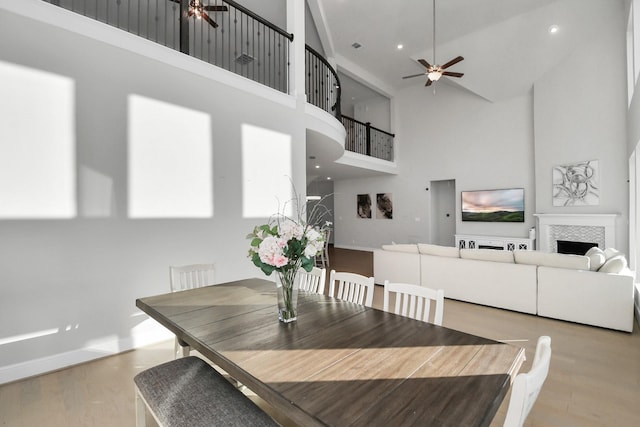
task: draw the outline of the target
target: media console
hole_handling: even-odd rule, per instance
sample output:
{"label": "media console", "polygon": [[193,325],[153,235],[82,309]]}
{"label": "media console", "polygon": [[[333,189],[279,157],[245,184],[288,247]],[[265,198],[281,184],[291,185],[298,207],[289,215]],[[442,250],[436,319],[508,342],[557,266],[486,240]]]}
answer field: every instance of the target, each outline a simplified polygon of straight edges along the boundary
{"label": "media console", "polygon": [[534,245],[535,239],[514,237],[494,236],[472,235],[466,235],[456,234],[455,237],[456,246],[460,249],[484,249],[507,250],[511,251],[518,250],[535,250]]}

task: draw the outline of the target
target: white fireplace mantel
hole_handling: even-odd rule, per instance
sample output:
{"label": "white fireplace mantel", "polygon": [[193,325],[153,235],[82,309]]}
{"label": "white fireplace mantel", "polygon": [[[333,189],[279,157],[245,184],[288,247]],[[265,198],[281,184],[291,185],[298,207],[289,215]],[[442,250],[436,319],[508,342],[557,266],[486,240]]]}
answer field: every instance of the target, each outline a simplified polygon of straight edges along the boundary
{"label": "white fireplace mantel", "polygon": [[556,226],[579,227],[601,227],[604,231],[604,246],[608,248],[611,247],[616,247],[616,219],[620,214],[552,214],[541,213],[533,215],[537,218],[538,238],[538,249],[547,252],[554,252],[555,242],[550,234],[551,227]]}

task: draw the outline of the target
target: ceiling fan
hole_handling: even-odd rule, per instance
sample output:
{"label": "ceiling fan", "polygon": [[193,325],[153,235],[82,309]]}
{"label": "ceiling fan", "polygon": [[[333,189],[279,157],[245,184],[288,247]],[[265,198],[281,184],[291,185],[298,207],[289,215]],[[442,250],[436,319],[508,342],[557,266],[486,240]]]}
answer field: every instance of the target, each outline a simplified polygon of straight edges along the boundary
{"label": "ceiling fan", "polygon": [[[464,59],[462,56],[458,56],[443,65],[432,65],[424,59],[420,59],[417,61],[426,68],[426,72],[418,74],[402,77],[405,79],[426,75],[428,76],[425,86],[430,86],[433,82],[437,81],[443,76],[455,77],[459,78],[463,76],[463,73],[446,71],[446,69],[456,64]],[[436,13],[435,0],[433,0],[433,48],[434,56],[433,63],[436,64],[436,29],[435,25],[436,17]]]}
{"label": "ceiling fan", "polygon": [[[221,12],[228,11],[228,7],[223,5],[224,6],[216,6],[204,5],[198,0],[192,0],[189,2],[188,17],[194,16],[198,19],[202,18],[203,19],[210,24],[213,28],[217,28],[218,24],[213,20],[209,16],[206,12]],[[180,0],[170,0],[176,3],[180,3]]]}

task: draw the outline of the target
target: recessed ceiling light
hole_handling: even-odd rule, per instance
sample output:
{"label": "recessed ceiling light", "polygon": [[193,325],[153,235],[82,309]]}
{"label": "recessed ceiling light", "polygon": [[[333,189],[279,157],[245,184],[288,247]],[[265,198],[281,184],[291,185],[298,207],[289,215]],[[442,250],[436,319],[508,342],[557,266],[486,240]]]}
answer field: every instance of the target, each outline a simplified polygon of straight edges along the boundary
{"label": "recessed ceiling light", "polygon": [[318,165],[316,165],[315,168],[318,169],[321,167]]}
{"label": "recessed ceiling light", "polygon": [[549,27],[548,32],[551,34],[555,34],[559,32],[559,26],[554,24]]}
{"label": "recessed ceiling light", "polygon": [[398,44],[397,47],[398,50],[402,50],[403,48],[403,44]]}
{"label": "recessed ceiling light", "polygon": [[327,177],[327,180],[331,180],[331,177]]}

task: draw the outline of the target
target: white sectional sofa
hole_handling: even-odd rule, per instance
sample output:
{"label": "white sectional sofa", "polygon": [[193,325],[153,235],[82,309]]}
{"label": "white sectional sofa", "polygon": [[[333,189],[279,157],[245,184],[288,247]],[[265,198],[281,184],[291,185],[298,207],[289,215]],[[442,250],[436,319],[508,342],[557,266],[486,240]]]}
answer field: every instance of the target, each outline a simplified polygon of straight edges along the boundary
{"label": "white sectional sofa", "polygon": [[634,311],[634,276],[628,268],[623,255],[614,250],[594,250],[587,256],[570,255],[529,251],[501,251],[489,249],[462,249],[426,244],[385,245],[374,253],[374,275],[376,284],[383,284],[385,280],[417,284],[443,290],[447,298],[601,327],[631,332],[633,327]]}

